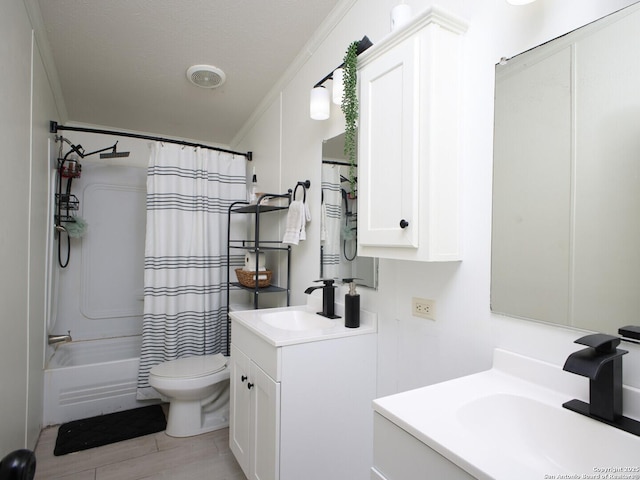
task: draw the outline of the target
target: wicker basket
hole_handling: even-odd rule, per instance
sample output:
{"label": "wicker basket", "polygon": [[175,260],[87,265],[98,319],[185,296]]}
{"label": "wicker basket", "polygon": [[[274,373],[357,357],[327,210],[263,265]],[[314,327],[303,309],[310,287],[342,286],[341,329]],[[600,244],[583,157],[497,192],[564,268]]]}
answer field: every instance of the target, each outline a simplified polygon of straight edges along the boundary
{"label": "wicker basket", "polygon": [[[240,268],[235,269],[236,275],[240,284],[246,287],[253,288],[255,287],[256,277],[256,272],[252,271],[246,271]],[[259,271],[257,276],[259,277],[258,283],[258,287],[261,288],[270,286],[271,283],[272,271],[268,270],[263,271]],[[267,277],[263,279],[260,279],[263,276]]]}

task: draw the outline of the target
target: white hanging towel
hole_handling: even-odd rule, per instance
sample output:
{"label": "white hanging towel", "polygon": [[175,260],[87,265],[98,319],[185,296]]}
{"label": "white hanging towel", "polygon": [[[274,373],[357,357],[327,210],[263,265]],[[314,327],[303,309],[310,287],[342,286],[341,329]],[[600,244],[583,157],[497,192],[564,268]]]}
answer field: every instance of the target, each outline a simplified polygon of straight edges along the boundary
{"label": "white hanging towel", "polygon": [[310,211],[307,204],[303,200],[303,213],[304,217],[302,222],[301,225],[300,236],[300,240],[306,240],[306,223],[310,221],[311,219],[310,215]]}
{"label": "white hanging towel", "polygon": [[298,245],[299,241],[306,239],[306,222],[310,220],[310,213],[307,205],[299,200],[295,200],[290,203],[287,217],[285,231],[282,243]]}

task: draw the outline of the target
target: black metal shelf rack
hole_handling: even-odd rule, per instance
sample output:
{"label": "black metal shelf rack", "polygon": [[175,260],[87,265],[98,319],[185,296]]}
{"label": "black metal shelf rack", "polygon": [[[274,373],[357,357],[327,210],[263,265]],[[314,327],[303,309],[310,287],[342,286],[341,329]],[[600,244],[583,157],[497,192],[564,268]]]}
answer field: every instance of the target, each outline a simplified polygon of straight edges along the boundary
{"label": "black metal shelf rack", "polygon": [[[262,214],[273,212],[287,211],[292,200],[292,189],[284,194],[263,194],[255,204],[244,201],[234,202],[229,206],[227,224],[227,259],[226,263],[227,269],[226,297],[227,303],[227,354],[229,356],[231,328],[231,320],[229,316],[230,296],[231,287],[252,292],[254,309],[259,308],[259,300],[260,294],[286,292],[286,303],[288,307],[290,300],[290,289],[289,285],[291,249],[290,245],[285,245],[276,240],[260,240],[260,219]],[[286,277],[284,285],[270,285],[266,287],[258,287],[258,281],[253,289],[231,280],[232,269],[231,262],[231,253],[235,250],[257,253],[261,252],[274,251],[286,252]],[[253,238],[231,239],[231,223],[232,215],[254,215],[254,225]],[[258,272],[259,260],[257,254],[255,271]],[[272,202],[285,202],[285,205],[277,205]],[[282,282],[282,278],[277,279]]]}
{"label": "black metal shelf rack", "polygon": [[[231,287],[253,292],[253,308],[258,310],[260,293],[277,293],[286,292],[286,306],[290,305],[290,275],[291,245],[284,244],[279,240],[260,240],[260,221],[261,215],[266,213],[288,211],[291,201],[295,199],[297,190],[300,186],[306,201],[306,191],[310,186],[310,180],[302,181],[298,182],[294,190],[290,189],[285,194],[278,194],[264,193],[258,198],[256,203],[250,203],[246,201],[239,201],[231,204],[228,209],[227,230],[227,281],[226,285],[227,315],[227,354],[229,356],[231,328],[231,320],[229,316],[230,297]],[[239,250],[256,253],[256,263],[254,271],[258,272],[259,262],[259,252],[286,252],[286,279],[279,278],[280,285],[270,285],[266,287],[259,287],[257,281],[255,287],[247,287],[237,282],[231,281],[231,250]],[[231,217],[238,214],[254,215],[254,223],[253,238],[231,239]],[[285,204],[276,203],[281,202]]]}

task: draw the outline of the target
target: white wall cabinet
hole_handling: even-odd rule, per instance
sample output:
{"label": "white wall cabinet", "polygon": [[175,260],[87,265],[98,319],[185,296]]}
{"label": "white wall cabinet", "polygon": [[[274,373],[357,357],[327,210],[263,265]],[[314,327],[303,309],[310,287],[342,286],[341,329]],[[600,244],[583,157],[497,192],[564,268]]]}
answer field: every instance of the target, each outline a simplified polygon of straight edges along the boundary
{"label": "white wall cabinet", "polygon": [[368,480],[373,459],[372,439],[373,435],[371,404],[376,394],[376,334],[372,333],[276,347],[237,321],[232,320],[231,371],[230,447],[249,480]]}
{"label": "white wall cabinet", "polygon": [[430,8],[401,30],[392,33],[360,56],[358,65],[360,110],[358,166],[358,255],[421,261],[454,261],[462,259],[459,226],[459,150],[461,35],[466,29],[466,24],[437,8]]}

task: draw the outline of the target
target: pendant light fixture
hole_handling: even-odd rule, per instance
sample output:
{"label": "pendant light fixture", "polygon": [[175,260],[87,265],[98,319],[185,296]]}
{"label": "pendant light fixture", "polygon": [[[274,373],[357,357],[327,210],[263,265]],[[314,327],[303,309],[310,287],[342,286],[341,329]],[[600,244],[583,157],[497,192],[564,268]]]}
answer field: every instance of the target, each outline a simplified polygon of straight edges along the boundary
{"label": "pendant light fixture", "polygon": [[310,113],[311,119],[318,120],[325,120],[329,118],[330,114],[330,98],[329,91],[322,85],[316,86],[311,90],[310,103]]}
{"label": "pendant light fixture", "polygon": [[[344,73],[343,64],[320,80],[311,90],[310,99],[310,117],[314,120],[327,120],[330,116],[330,105],[332,100],[335,105],[341,105],[344,91],[343,78]],[[358,42],[357,55],[365,51],[373,45],[367,36]],[[323,84],[328,80],[333,80],[332,91],[330,92]]]}

